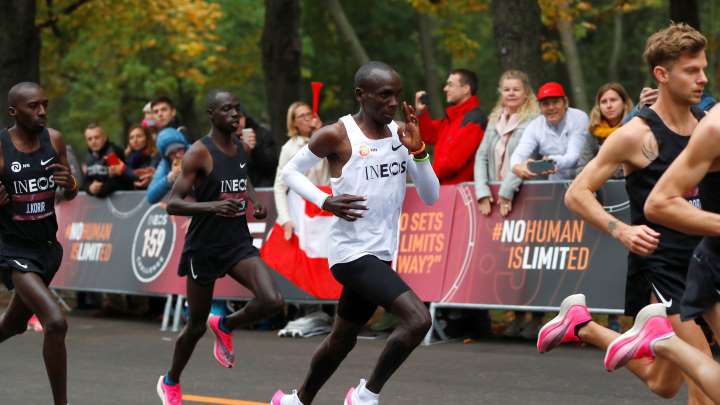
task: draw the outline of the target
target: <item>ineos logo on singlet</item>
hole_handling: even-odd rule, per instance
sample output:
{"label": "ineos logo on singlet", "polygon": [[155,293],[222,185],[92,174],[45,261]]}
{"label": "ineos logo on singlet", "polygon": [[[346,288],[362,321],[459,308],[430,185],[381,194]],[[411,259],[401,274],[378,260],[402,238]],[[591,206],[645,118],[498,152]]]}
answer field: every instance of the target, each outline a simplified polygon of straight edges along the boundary
{"label": "ineos logo on singlet", "polygon": [[406,172],[407,168],[407,164],[406,160],[401,162],[395,162],[378,164],[366,166],[364,168],[365,176],[366,180],[372,180],[381,178],[385,178],[402,174]]}
{"label": "ineos logo on singlet", "polygon": [[221,188],[220,193],[228,193],[245,192],[247,189],[247,181],[246,177],[241,179],[235,179],[221,180],[220,183]]}
{"label": "ineos logo on singlet", "polygon": [[40,192],[44,191],[53,190],[55,186],[54,176],[50,175],[49,177],[41,177],[22,180],[13,180],[14,194],[23,194]]}

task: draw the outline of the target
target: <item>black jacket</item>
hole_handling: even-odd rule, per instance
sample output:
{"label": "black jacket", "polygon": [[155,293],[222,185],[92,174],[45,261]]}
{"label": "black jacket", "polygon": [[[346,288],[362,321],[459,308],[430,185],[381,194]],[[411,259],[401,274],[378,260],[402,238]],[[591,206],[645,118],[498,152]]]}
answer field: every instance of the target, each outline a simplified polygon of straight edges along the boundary
{"label": "black jacket", "polygon": [[[108,171],[108,165],[105,158],[113,153],[122,161],[125,162],[125,158],[123,150],[115,145],[108,141],[101,149],[100,151],[96,153],[89,150],[85,162],[85,175],[82,190],[97,197],[105,197],[118,190],[132,190],[135,177],[126,165],[123,174],[120,176],[110,177]],[[91,194],[88,190],[93,181],[98,181],[104,183],[97,194]]]}

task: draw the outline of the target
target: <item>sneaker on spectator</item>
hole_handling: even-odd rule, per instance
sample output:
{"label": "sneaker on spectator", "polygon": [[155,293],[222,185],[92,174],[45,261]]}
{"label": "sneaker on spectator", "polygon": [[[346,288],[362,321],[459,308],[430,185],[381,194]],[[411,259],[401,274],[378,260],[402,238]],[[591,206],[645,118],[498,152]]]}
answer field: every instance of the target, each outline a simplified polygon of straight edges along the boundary
{"label": "sneaker on spectator", "polygon": [[653,359],[655,358],[654,346],[656,342],[669,338],[675,335],[671,325],[667,318],[665,305],[661,303],[656,304],[651,304],[643,308],[638,314],[632,328],[612,341],[607,349],[604,361],[605,368],[609,371],[613,371],[624,366],[630,361],[634,359],[648,358]]}
{"label": "sneaker on spectator", "polygon": [[520,337],[520,334],[525,327],[527,322],[524,317],[516,317],[506,328],[503,333],[503,336],[509,338],[515,338]]}
{"label": "sneaker on spectator", "polygon": [[582,294],[575,294],[565,298],[560,305],[560,310],[557,316],[544,325],[539,331],[537,341],[537,348],[540,353],[548,352],[563,343],[580,341],[579,337],[576,335],[577,327],[585,324],[591,321],[591,317],[585,302],[585,296]]}
{"label": "sneaker on spectator", "polygon": [[221,317],[216,315],[210,315],[208,321],[208,325],[215,336],[215,340],[213,348],[213,355],[220,365],[226,368],[230,368],[234,366],[235,362],[235,357],[233,351],[233,346],[232,333],[225,332],[220,328]]}
{"label": "sneaker on spectator", "polygon": [[285,394],[282,390],[278,390],[273,396],[270,403],[272,405],[303,405],[297,395],[297,391],[293,390],[291,394]]}
{"label": "sneaker on spectator", "polygon": [[158,381],[157,386],[157,391],[158,395],[162,401],[162,405],[182,405],[182,396],[181,387],[179,383],[175,385],[171,385],[165,384],[165,375],[161,375]]}
{"label": "sneaker on spectator", "polygon": [[366,389],[366,379],[361,379],[357,387],[351,387],[348,391],[345,398],[344,405],[379,405],[379,395],[372,393]]}

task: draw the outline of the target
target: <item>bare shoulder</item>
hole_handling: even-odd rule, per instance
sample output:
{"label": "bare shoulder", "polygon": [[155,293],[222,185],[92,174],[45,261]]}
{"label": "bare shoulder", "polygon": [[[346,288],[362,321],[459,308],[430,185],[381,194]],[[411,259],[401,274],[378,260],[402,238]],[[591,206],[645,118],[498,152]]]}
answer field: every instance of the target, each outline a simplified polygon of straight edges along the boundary
{"label": "bare shoulder", "polygon": [[709,136],[714,138],[720,135],[720,103],[715,105],[712,109],[708,111],[704,118],[699,122],[696,132],[698,134],[702,134],[705,136]]}
{"label": "bare shoulder", "polygon": [[65,149],[65,144],[63,136],[61,132],[53,128],[47,128],[51,143],[53,147],[56,151],[60,153],[64,153]]}
{"label": "bare shoulder", "polygon": [[315,132],[311,137],[309,144],[310,149],[317,157],[327,157],[337,155],[347,148],[349,141],[347,135],[347,130],[340,120],[336,123],[323,127]]}
{"label": "bare shoulder", "polygon": [[209,165],[212,168],[212,158],[207,148],[201,140],[198,140],[193,143],[188,150],[183,158],[183,167],[186,169],[196,170],[205,168]]}

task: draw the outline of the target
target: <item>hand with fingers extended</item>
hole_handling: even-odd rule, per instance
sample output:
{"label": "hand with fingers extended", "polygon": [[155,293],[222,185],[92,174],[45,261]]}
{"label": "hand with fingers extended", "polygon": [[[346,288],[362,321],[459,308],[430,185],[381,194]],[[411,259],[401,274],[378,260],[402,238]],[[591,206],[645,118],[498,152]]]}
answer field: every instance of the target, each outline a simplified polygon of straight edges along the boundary
{"label": "hand with fingers extended", "polygon": [[259,202],[252,204],[254,205],[253,214],[254,218],[258,219],[262,219],[266,218],[267,214],[267,210],[264,206],[264,205]]}
{"label": "hand with fingers extended", "polygon": [[55,183],[60,187],[64,189],[73,189],[76,187],[76,183],[71,173],[70,168],[60,163],[53,163],[55,164],[48,165],[45,169],[51,172]]}
{"label": "hand with fingers extended", "polygon": [[420,135],[417,116],[413,107],[407,104],[407,102],[403,102],[402,109],[405,123],[404,128],[398,135],[401,143],[411,152],[420,150],[424,144]]}
{"label": "hand with fingers extended", "polygon": [[10,196],[2,182],[0,182],[0,206],[4,206],[10,202]]}
{"label": "hand with fingers extended", "polygon": [[512,200],[501,197],[500,196],[498,203],[500,214],[502,217],[506,217],[512,210]]}
{"label": "hand with fingers extended", "polygon": [[489,216],[491,213],[492,208],[491,207],[493,200],[492,196],[487,196],[489,197],[485,197],[478,200],[478,205],[480,213],[484,216]]}
{"label": "hand with fingers extended", "polygon": [[660,234],[649,227],[645,225],[641,225],[633,226],[625,225],[616,229],[611,232],[611,235],[620,241],[629,251],[642,256],[647,256],[653,253],[658,246]]}
{"label": "hand with fingers extended", "polygon": [[240,215],[244,212],[246,205],[246,201],[237,199],[230,199],[226,200],[221,200],[210,202],[211,206],[211,212],[212,212],[219,216],[230,217],[235,217]]}
{"label": "hand with fingers extended", "polygon": [[363,217],[362,211],[367,210],[367,206],[358,202],[366,201],[366,197],[353,195],[346,194],[328,197],[323,204],[322,209],[330,212],[342,219],[349,221],[353,221]]}

